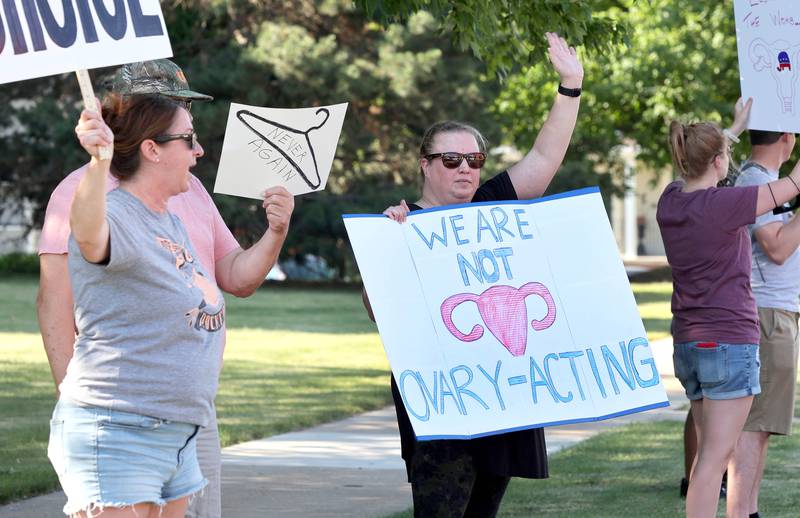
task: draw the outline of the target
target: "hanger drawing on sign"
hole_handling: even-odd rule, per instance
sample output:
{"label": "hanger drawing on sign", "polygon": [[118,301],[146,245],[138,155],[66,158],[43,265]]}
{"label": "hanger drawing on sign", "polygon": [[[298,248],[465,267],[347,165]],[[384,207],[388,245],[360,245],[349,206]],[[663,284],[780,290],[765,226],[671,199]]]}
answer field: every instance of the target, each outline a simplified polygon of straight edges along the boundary
{"label": "hanger drawing on sign", "polygon": [[[315,116],[324,113],[324,118],[321,123],[304,131],[299,130],[265,118],[254,113],[248,110],[241,110],[237,112],[236,116],[244,125],[278,151],[297,172],[309,187],[316,190],[321,185],[322,181],[319,172],[314,150],[309,137],[309,133],[314,130],[321,129],[328,120],[330,116],[329,110],[325,108],[320,108],[315,112]],[[279,129],[305,137],[306,144],[312,159],[316,178],[316,184],[311,180],[302,169],[298,163],[283,149],[252,125],[246,118],[250,118],[255,119]]]}

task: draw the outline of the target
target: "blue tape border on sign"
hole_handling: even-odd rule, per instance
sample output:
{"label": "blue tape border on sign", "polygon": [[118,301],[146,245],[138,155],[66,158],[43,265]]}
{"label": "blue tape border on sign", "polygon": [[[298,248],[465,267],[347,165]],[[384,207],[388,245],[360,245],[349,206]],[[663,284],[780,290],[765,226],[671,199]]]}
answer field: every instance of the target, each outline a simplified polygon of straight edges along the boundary
{"label": "blue tape border on sign", "polygon": [[[610,419],[626,415],[669,406],[669,400],[601,416],[540,423],[471,435],[429,435],[417,436],[417,440],[423,441],[447,439],[462,440],[467,440],[529,429],[598,421]],[[566,198],[587,195],[600,192],[598,185],[569,191],[529,200],[512,200],[492,201],[443,206],[416,211],[411,215],[416,215],[438,211],[456,209],[464,207],[471,207],[491,205],[520,204],[534,204]],[[342,219],[361,218],[380,218],[387,217],[382,214],[343,214]]]}
{"label": "blue tape border on sign", "polygon": [[[421,210],[413,212],[413,215],[417,215],[422,214],[445,210],[450,210],[465,207],[470,207],[491,205],[518,204],[531,204],[540,203],[565,198],[585,195],[600,192],[599,186],[593,186],[551,195],[530,200],[509,200],[469,203],[436,207]],[[342,219],[379,217],[382,218],[387,217],[382,214],[343,214]]]}
{"label": "blue tape border on sign", "polygon": [[444,439],[467,440],[530,429],[564,425],[586,422],[592,422],[610,419],[626,415],[669,406],[669,400],[597,417],[583,418],[558,421],[540,423],[471,435],[434,435],[416,436],[417,440],[421,441],[438,440]]}

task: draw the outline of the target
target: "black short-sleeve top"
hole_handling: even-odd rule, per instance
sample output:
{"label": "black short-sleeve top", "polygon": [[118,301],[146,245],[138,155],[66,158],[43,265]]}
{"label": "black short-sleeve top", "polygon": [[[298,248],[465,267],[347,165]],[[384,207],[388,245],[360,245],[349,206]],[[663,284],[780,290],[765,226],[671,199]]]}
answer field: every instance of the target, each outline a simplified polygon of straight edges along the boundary
{"label": "black short-sleeve top", "polygon": [[[465,448],[472,457],[476,467],[481,471],[501,476],[510,476],[530,478],[544,478],[548,477],[547,456],[543,428],[535,428],[468,440],[442,440],[430,441],[443,448]],[[509,200],[518,200],[517,194],[506,170],[487,181],[478,188],[471,202],[479,202]],[[414,452],[417,441],[394,377],[392,377],[391,383],[401,439],[402,458],[408,463]],[[423,208],[411,203],[408,207],[414,212]]]}

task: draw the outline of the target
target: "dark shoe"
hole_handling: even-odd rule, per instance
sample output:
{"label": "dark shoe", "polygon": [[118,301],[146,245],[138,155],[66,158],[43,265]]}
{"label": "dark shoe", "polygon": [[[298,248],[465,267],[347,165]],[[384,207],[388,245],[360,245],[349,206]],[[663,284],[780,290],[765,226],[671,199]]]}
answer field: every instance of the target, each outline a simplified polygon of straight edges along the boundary
{"label": "dark shoe", "polygon": [[687,479],[686,478],[682,478],[680,484],[680,497],[682,498],[686,498],[688,492],[688,488],[689,484]]}

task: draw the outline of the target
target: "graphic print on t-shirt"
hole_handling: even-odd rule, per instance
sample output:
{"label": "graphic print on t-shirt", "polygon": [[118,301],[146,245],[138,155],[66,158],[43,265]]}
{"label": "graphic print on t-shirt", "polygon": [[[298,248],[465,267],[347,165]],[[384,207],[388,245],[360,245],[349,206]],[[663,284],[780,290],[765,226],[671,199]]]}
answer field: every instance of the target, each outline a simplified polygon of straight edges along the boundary
{"label": "graphic print on t-shirt", "polygon": [[207,279],[199,269],[191,253],[184,247],[162,237],[155,237],[158,244],[171,252],[175,259],[175,267],[184,277],[187,281],[187,287],[199,289],[203,295],[203,299],[196,308],[192,308],[185,313],[189,324],[194,329],[212,332],[218,331],[223,327],[225,319],[224,306],[224,301],[215,285]]}

